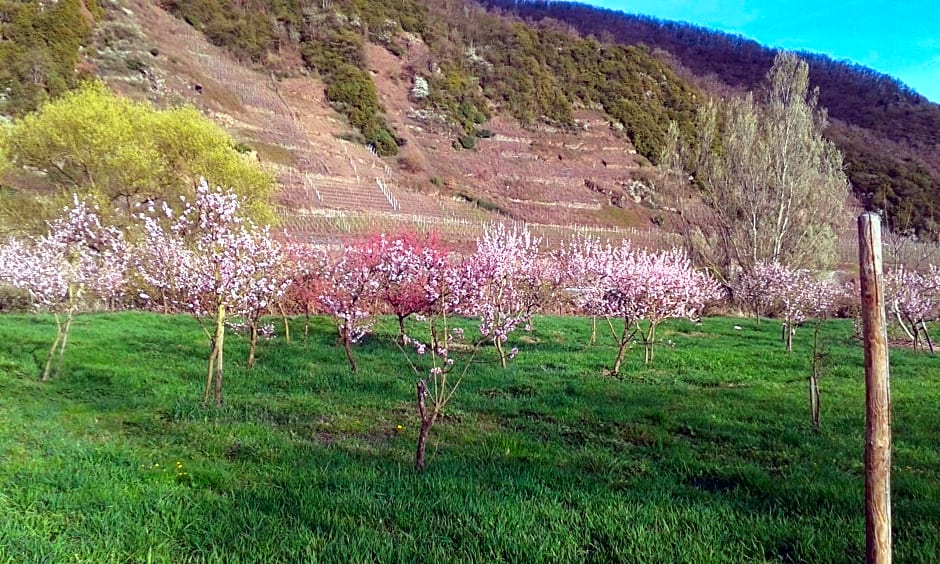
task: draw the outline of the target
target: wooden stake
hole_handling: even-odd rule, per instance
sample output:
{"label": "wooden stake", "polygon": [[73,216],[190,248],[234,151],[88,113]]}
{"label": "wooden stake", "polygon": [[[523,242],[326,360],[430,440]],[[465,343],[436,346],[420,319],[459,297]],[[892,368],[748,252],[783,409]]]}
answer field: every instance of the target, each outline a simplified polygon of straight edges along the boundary
{"label": "wooden stake", "polygon": [[864,362],[866,378],[866,440],[865,463],[866,556],[867,563],[888,564],[892,560],[891,536],[890,481],[891,447],[889,372],[882,267],[881,223],[878,214],[866,213],[858,217],[860,278],[861,286],[861,309],[864,343]]}

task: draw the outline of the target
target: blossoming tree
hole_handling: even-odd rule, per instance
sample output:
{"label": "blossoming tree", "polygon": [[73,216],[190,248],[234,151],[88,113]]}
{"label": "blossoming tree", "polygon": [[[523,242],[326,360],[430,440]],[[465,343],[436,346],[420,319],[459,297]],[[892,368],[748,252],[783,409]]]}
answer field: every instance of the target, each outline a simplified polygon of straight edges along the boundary
{"label": "blossoming tree", "polygon": [[[383,303],[399,320],[399,335],[396,343],[416,377],[417,405],[420,422],[415,458],[416,469],[425,468],[425,454],[429,433],[459,389],[470,367],[487,344],[494,344],[500,362],[503,366],[518,353],[517,349],[505,350],[504,344],[510,332],[527,321],[539,305],[542,282],[538,275],[545,270],[536,262],[538,241],[525,232],[498,227],[487,231],[478,243],[477,252],[453,263],[432,237],[425,241],[410,235],[372,238],[360,247],[349,247],[343,252],[353,269],[338,262],[334,269],[347,276],[329,275],[330,286],[337,289],[345,279],[354,291],[341,293],[348,298],[335,310],[343,312],[343,320],[356,311],[351,298],[359,295],[358,302],[367,303],[374,298]],[[477,326],[476,338],[466,335],[464,328],[450,326],[455,315],[475,318]]]}
{"label": "blossoming tree", "polygon": [[531,235],[527,228],[513,229],[498,224],[485,230],[483,235],[477,242],[477,249],[463,264],[464,277],[461,290],[465,295],[460,304],[459,313],[480,318],[480,331],[496,348],[501,365],[505,368],[508,354],[504,346],[510,334],[520,327],[530,330],[532,316],[543,303],[545,295],[543,285],[546,279],[543,275],[544,263],[539,260],[539,247],[541,239]]}
{"label": "blossoming tree", "polygon": [[[284,289],[284,278],[271,273],[283,259],[279,245],[271,239],[268,229],[259,227],[241,214],[241,200],[233,192],[210,188],[204,178],[197,188],[195,201],[184,201],[184,211],[175,219],[169,207],[164,206],[161,216],[152,212],[140,214],[144,235],[136,251],[140,258],[139,274],[147,286],[158,290],[159,299],[145,292],[140,296],[161,307],[171,304],[177,309],[191,313],[200,323],[210,343],[206,383],[203,399],[207,403],[214,390],[215,403],[220,406],[223,401],[224,344],[226,320],[232,316],[252,316]],[[253,362],[253,346],[248,362]],[[211,327],[203,321],[212,319]]]}
{"label": "blossoming tree", "polygon": [[381,250],[374,246],[359,244],[344,247],[340,252],[332,253],[324,249],[314,250],[310,276],[319,280],[319,291],[317,298],[320,309],[332,317],[352,372],[356,372],[358,367],[351,347],[371,331],[381,286],[381,278],[378,268],[381,258]]}
{"label": "blossoming tree", "polygon": [[[287,267],[290,279],[282,301],[288,311],[302,314],[304,318],[304,335],[303,342],[305,347],[309,337],[311,315],[320,311],[319,297],[322,293],[322,280],[316,271],[321,260],[320,251],[308,244],[291,243],[287,245],[286,251],[287,259]],[[288,334],[286,329],[285,336]]]}
{"label": "blossoming tree", "polygon": [[764,308],[777,310],[782,313],[784,318],[781,335],[788,352],[792,351],[792,338],[797,325],[801,324],[806,318],[808,305],[814,297],[814,280],[807,271],[790,268],[778,262],[760,262],[753,267],[752,271],[744,276],[743,286],[751,288],[754,293],[760,295],[759,301]]}
{"label": "blossoming tree", "polygon": [[27,291],[36,310],[51,312],[55,320],[57,332],[43,369],[42,380],[48,380],[60,371],[74,316],[80,309],[96,301],[108,301],[123,290],[128,254],[123,234],[115,228],[103,226],[96,211],[76,197],[73,205],[64,216],[50,223],[47,234],[22,241],[12,239],[0,248],[0,281],[14,287]]}
{"label": "blossoming tree", "polygon": [[[567,266],[570,280],[578,285],[573,291],[575,302],[583,313],[605,317],[618,349],[611,373],[619,374],[627,346],[639,334],[644,345],[646,364],[653,360],[656,330],[663,321],[672,318],[696,319],[706,304],[721,298],[719,285],[708,275],[695,269],[684,252],[677,249],[661,252],[634,250],[626,240],[617,246],[588,238],[572,240],[560,253],[560,258]],[[620,318],[623,323],[622,330],[615,329],[612,320]]]}
{"label": "blossoming tree", "polygon": [[389,238],[384,235],[374,236],[365,242],[374,249],[372,253],[379,257],[376,266],[376,273],[380,280],[379,297],[397,319],[400,339],[405,336],[405,320],[415,314],[427,315],[431,308],[435,307],[440,295],[427,289],[438,287],[438,279],[447,268],[447,253],[434,233],[424,238],[412,233],[405,233]]}
{"label": "blossoming tree", "polygon": [[885,298],[890,310],[894,313],[898,323],[910,339],[915,350],[919,347],[921,336],[933,353],[934,346],[926,324],[940,317],[940,268],[930,264],[926,273],[902,266],[890,270],[885,278]]}
{"label": "blossoming tree", "polygon": [[[465,332],[464,328],[451,326],[452,319],[458,315],[466,315],[468,311],[478,311],[468,302],[479,292],[479,281],[474,280],[475,270],[469,261],[449,265],[446,260],[435,263],[436,267],[423,289],[426,295],[422,299],[433,306],[425,311],[422,325],[426,327],[426,340],[416,335],[419,331],[406,331],[398,344],[406,361],[416,376],[417,405],[420,422],[415,458],[416,468],[421,472],[425,466],[425,452],[430,431],[443,414],[445,408],[457,392],[472,365],[478,363],[478,355],[492,340],[491,319],[483,316],[476,317],[477,329],[475,338]],[[513,358],[519,351],[515,347],[500,357],[501,363]]]}

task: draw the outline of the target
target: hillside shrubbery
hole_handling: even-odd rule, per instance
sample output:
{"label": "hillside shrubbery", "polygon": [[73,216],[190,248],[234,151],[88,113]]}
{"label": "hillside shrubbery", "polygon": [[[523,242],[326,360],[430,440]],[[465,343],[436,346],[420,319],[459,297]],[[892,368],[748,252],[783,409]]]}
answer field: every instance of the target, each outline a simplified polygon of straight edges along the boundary
{"label": "hillside shrubbery", "polygon": [[89,41],[93,27],[93,18],[101,14],[96,0],[63,0],[41,6],[39,2],[0,0],[0,115],[17,116],[36,109],[46,100],[59,95],[77,85],[76,67],[80,59],[80,48]]}
{"label": "hillside shrubbery", "polygon": [[326,7],[304,5],[296,0],[236,2],[224,0],[200,0],[193,2],[165,0],[162,6],[204,31],[213,42],[227,46],[240,57],[260,62],[283,41],[296,41],[306,66],[316,70],[327,83],[327,97],[383,156],[397,152],[396,138],[381,114],[382,110],[363,57],[363,43],[367,38],[401,57],[408,49],[402,31],[419,35],[430,48],[432,60],[427,68],[412,69],[429,80],[430,92],[422,104],[445,114],[457,127],[457,137],[470,135],[489,118],[493,105],[529,126],[540,122],[568,128],[574,125],[573,111],[580,107],[596,107],[605,111],[613,122],[621,124],[641,154],[655,160],[661,149],[669,120],[676,121],[685,132],[691,131],[695,109],[695,92],[645,49],[604,44],[592,39],[583,39],[568,30],[548,23],[536,27],[473,8],[455,7],[446,2],[340,0]]}

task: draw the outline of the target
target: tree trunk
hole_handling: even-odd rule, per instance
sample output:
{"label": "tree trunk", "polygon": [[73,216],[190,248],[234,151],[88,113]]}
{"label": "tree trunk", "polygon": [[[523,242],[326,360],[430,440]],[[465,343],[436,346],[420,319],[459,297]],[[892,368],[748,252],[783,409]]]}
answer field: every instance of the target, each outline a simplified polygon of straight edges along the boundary
{"label": "tree trunk", "polygon": [[415,461],[416,465],[416,469],[420,472],[424,470],[425,465],[426,447],[428,435],[432,424],[430,420],[422,420],[417,443],[416,457]]}
{"label": "tree trunk", "polygon": [[615,362],[613,366],[612,374],[616,376],[620,374],[620,370],[625,354],[626,347],[629,341],[625,338],[621,338],[619,345],[618,352]]}
{"label": "tree trunk", "polygon": [[436,418],[436,413],[427,414],[427,410],[425,398],[429,395],[426,384],[424,380],[417,381],[417,399],[419,416],[421,420],[421,425],[418,438],[415,459],[416,469],[420,472],[424,470],[427,439],[431,428]]}
{"label": "tree trunk", "polygon": [[217,324],[216,351],[215,382],[215,399],[217,407],[221,407],[223,403],[223,369],[224,347],[224,331],[225,309],[224,304],[220,309],[219,319]]}
{"label": "tree trunk", "polygon": [[498,353],[500,361],[502,368],[507,368],[507,364],[506,355],[503,349],[503,345],[498,337],[494,339],[495,347]]}
{"label": "tree trunk", "polygon": [[351,341],[349,335],[349,327],[345,326],[341,332],[341,338],[346,356],[349,363],[351,372],[356,373],[358,369],[351,349]]}
{"label": "tree trunk", "polygon": [[249,354],[247,363],[249,370],[254,367],[256,360],[256,352],[258,337],[258,326],[259,320],[255,319],[250,322]]}
{"label": "tree trunk", "polygon": [[653,360],[654,356],[654,344],[655,336],[656,324],[650,321],[650,327],[649,331],[644,340],[645,354],[645,364],[649,364]]}
{"label": "tree trunk", "polygon": [[597,316],[593,314],[592,319],[591,344],[593,345],[596,344],[597,330]]}
{"label": "tree trunk", "polygon": [[290,342],[290,329],[289,320],[284,309],[283,304],[278,304],[278,309],[284,325],[285,335],[285,341],[288,345]]}
{"label": "tree trunk", "polygon": [[[432,351],[437,351],[439,347],[439,344],[437,331],[437,327],[432,318],[429,318],[429,328],[431,339],[431,345]],[[446,344],[447,335],[445,335],[445,342]]]}
{"label": "tree trunk", "polygon": [[933,341],[931,337],[928,329],[925,322],[923,320],[920,325],[923,332],[924,337],[927,344],[932,355],[936,353]]}
{"label": "tree trunk", "polygon": [[307,347],[308,341],[310,325],[310,313],[308,308],[305,312],[304,333],[304,338],[303,343],[305,348]]}
{"label": "tree trunk", "polygon": [[404,345],[405,330],[404,321],[405,317],[401,315],[397,315],[398,324],[399,330],[399,341]]}
{"label": "tree trunk", "polygon": [[809,389],[809,401],[811,416],[811,420],[814,430],[818,432],[820,427],[820,406],[819,383],[819,378],[818,369],[814,368],[813,372],[810,378]]}
{"label": "tree trunk", "polygon": [[633,332],[628,334],[631,326],[629,320],[624,318],[624,329],[618,338],[612,324],[608,321],[611,333],[618,345],[618,353],[613,368],[612,375],[617,376],[620,374],[620,370],[625,354],[626,348],[629,343],[636,335],[639,330],[639,325],[637,322],[637,328]]}
{"label": "tree trunk", "polygon": [[817,322],[814,329],[813,353],[812,362],[812,372],[810,376],[809,387],[809,404],[811,417],[811,421],[814,431],[818,432],[820,427],[820,399],[819,388],[820,364],[822,360],[822,356],[819,350],[819,337],[820,323]]}
{"label": "tree trunk", "polygon": [[62,333],[59,351],[54,371],[54,375],[57,376],[60,374],[71,326],[73,319],[73,312],[70,308]]}
{"label": "tree trunk", "polygon": [[217,355],[217,351],[215,339],[213,336],[210,343],[210,353],[207,365],[207,378],[204,391],[203,404],[208,405],[211,392],[214,375],[215,360]]}
{"label": "tree trunk", "polygon": [[54,316],[57,329],[55,338],[51,348],[48,354],[41,379],[43,381],[50,381],[52,365],[56,350],[57,350],[62,337],[62,326],[59,314],[55,311]]}
{"label": "tree trunk", "polygon": [[[916,338],[912,330],[907,327],[907,325],[903,319],[896,303],[894,305],[894,312],[899,325],[912,342],[912,343],[916,342]],[[916,326],[914,326],[913,331],[917,330]]]}

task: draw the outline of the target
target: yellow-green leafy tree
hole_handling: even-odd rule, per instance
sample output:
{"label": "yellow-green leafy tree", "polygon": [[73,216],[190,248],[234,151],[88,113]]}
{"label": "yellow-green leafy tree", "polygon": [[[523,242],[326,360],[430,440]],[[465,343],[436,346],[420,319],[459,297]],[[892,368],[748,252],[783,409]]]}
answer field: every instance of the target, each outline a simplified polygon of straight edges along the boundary
{"label": "yellow-green leafy tree", "polygon": [[[57,195],[77,193],[95,198],[104,210],[122,210],[129,213],[139,204],[164,200],[176,208],[182,195],[194,194],[198,179],[205,176],[211,184],[230,188],[243,198],[248,215],[260,223],[271,223],[274,218],[269,201],[275,187],[274,177],[262,168],[258,161],[236,150],[234,141],[228,134],[192,107],[158,110],[146,102],[138,102],[116,95],[100,83],[91,83],[46,104],[37,111],[14,121],[0,137],[0,161],[7,160],[9,185],[45,184]],[[14,206],[4,205],[7,216]],[[55,203],[56,197],[45,199]]]}

